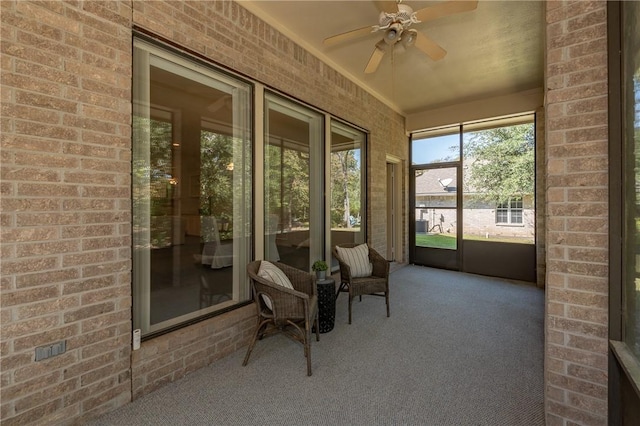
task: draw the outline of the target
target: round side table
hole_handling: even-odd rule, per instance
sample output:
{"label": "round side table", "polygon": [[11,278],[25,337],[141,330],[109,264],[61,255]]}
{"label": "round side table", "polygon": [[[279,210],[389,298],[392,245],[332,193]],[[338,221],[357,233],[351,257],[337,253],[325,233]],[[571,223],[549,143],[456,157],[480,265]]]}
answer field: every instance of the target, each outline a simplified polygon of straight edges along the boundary
{"label": "round side table", "polygon": [[318,294],[318,309],[319,333],[325,333],[330,331],[334,328],[335,320],[335,280],[330,277],[324,278],[326,279],[316,281]]}

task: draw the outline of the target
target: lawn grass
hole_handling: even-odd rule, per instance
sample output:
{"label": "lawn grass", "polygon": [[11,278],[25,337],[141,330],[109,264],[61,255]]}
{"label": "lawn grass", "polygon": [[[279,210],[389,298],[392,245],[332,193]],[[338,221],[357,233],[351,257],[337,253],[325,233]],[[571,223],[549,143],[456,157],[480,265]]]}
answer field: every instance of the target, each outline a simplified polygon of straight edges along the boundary
{"label": "lawn grass", "polygon": [[456,236],[449,234],[416,234],[416,241],[415,245],[421,247],[426,247],[448,249],[455,250],[457,246]]}
{"label": "lawn grass", "polygon": [[[416,234],[416,247],[424,247],[448,249],[454,250],[457,248],[456,241],[456,236],[453,234]],[[482,236],[476,235],[465,235],[463,239],[470,240],[496,242],[531,244],[534,244],[530,239],[502,237],[503,238],[492,237],[488,239]]]}

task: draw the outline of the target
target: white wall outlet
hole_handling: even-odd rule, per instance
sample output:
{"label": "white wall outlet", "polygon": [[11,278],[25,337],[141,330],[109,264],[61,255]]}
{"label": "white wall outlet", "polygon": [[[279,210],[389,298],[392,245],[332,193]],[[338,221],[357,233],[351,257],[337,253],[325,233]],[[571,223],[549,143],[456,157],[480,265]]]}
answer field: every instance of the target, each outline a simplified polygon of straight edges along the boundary
{"label": "white wall outlet", "polygon": [[141,330],[139,329],[137,329],[133,331],[133,350],[137,350],[140,349],[141,341]]}

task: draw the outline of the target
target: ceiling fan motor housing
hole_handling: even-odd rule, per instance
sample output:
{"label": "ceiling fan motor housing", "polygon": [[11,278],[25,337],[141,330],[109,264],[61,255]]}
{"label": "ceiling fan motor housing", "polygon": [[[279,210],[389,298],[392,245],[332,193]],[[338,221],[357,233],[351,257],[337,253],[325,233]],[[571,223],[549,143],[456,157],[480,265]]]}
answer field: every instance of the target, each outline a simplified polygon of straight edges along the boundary
{"label": "ceiling fan motor housing", "polygon": [[402,4],[398,4],[397,7],[398,7],[398,11],[396,14],[396,20],[399,21],[404,24],[408,25],[413,22],[414,22],[412,18],[413,13],[413,9],[410,7],[406,5]]}
{"label": "ceiling fan motor housing", "polygon": [[[404,31],[413,23],[419,23],[411,7],[403,4],[398,4],[398,13],[393,13],[381,12],[379,16],[379,26],[374,27],[374,31],[377,29],[385,29],[384,40],[387,44],[392,45],[399,41]],[[412,44],[415,40],[416,35],[415,32],[407,35],[405,43],[408,45]]]}

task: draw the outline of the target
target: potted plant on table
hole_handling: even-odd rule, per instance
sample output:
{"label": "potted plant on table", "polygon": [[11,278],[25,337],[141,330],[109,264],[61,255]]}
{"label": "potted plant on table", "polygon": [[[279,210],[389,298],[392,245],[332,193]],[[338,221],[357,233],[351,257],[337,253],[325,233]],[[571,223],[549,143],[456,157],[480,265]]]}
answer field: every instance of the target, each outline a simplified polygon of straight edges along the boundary
{"label": "potted plant on table", "polygon": [[326,275],[326,271],[328,270],[328,266],[326,262],[322,260],[317,260],[313,263],[312,268],[312,270],[316,272],[317,279],[320,280],[324,280]]}

